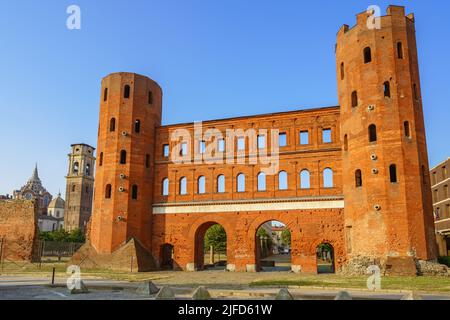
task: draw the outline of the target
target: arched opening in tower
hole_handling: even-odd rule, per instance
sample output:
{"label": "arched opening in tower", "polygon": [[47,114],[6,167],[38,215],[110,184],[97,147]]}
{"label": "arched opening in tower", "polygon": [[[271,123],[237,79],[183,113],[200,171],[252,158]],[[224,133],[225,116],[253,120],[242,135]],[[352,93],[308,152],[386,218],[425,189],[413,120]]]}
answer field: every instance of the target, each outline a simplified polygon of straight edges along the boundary
{"label": "arched opening in tower", "polygon": [[256,267],[257,271],[269,272],[282,271],[291,271],[291,231],[285,224],[279,221],[273,220],[261,224],[257,230],[255,236],[255,245]]}
{"label": "arched opening in tower", "polygon": [[166,243],[161,246],[161,269],[166,270],[173,270],[174,268],[174,246],[171,244]]}
{"label": "arched opening in tower", "polygon": [[195,240],[195,267],[197,271],[206,270],[225,270],[227,266],[227,235],[223,226],[214,222],[208,222],[199,227],[196,233]]}
{"label": "arched opening in tower", "polygon": [[335,264],[334,249],[332,245],[328,243],[322,243],[317,246],[316,250],[317,264],[317,273],[320,274],[335,273]]}

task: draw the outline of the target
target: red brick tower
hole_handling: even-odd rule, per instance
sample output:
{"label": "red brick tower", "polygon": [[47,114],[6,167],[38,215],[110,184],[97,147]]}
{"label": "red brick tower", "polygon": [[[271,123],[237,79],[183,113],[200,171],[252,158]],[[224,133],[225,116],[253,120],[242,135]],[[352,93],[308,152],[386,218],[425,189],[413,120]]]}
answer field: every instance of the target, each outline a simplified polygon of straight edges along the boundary
{"label": "red brick tower", "polygon": [[366,12],[357,15],[357,25],[351,29],[345,24],[338,33],[336,49],[338,90],[341,111],[341,136],[343,143],[343,192],[345,196],[345,216],[347,251],[350,261],[363,257],[372,260],[381,257],[381,263],[394,257],[414,257],[420,260],[431,260],[436,258],[436,250],[428,171],[428,161],[420,87],[414,19],[413,15],[405,16],[404,7],[390,6],[387,11],[387,15],[380,18],[380,28],[375,28]]}
{"label": "red brick tower", "polygon": [[113,73],[103,79],[100,108],[95,186],[93,214],[91,220],[90,244],[99,254],[109,254],[115,251],[131,239],[137,239],[146,250],[151,251],[151,213],[153,193],[153,167],[155,128],[161,125],[162,91],[158,84],[149,78],[132,73]]}

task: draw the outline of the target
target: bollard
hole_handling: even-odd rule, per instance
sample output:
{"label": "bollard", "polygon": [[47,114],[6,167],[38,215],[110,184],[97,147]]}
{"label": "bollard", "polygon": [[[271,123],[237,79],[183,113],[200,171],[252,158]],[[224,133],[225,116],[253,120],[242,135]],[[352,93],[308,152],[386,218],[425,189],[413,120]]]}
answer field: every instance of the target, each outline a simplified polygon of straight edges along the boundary
{"label": "bollard", "polygon": [[52,269],[52,278],[51,285],[54,286],[55,284],[55,272],[56,268],[54,266]]}

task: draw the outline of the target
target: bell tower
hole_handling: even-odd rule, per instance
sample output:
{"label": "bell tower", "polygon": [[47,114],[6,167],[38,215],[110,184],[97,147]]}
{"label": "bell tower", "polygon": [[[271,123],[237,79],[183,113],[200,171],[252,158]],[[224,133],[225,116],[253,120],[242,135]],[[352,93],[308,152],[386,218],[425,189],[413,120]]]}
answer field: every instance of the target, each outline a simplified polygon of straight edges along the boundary
{"label": "bell tower", "polygon": [[379,28],[368,20],[371,14],[365,12],[357,15],[357,24],[351,29],[345,24],[337,34],[336,56],[338,92],[341,109],[341,138],[343,142],[343,192],[345,196],[345,219],[347,254],[350,260],[360,257],[385,260],[391,257],[410,257],[422,260],[431,260],[437,258],[431,200],[428,161],[420,86],[418,60],[415,33],[415,23],[413,14],[405,16],[404,7],[389,6],[386,16],[380,17]]}
{"label": "bell tower", "polygon": [[93,248],[100,254],[110,254],[132,239],[137,240],[147,251],[151,250],[152,199],[153,195],[153,165],[155,134],[155,128],[161,124],[162,91],[158,84],[149,78],[133,73],[113,73],[102,79],[98,139],[94,202],[94,207],[91,222],[90,242]]}

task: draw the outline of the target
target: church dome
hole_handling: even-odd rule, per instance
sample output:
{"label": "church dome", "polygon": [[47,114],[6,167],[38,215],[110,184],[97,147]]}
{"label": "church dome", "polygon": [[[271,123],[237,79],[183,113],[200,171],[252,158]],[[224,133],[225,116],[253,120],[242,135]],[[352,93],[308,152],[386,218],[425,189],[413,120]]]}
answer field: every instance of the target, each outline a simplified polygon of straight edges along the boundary
{"label": "church dome", "polygon": [[59,193],[57,197],[52,200],[49,205],[48,208],[55,208],[64,209],[65,205],[65,201],[61,198],[61,194]]}

